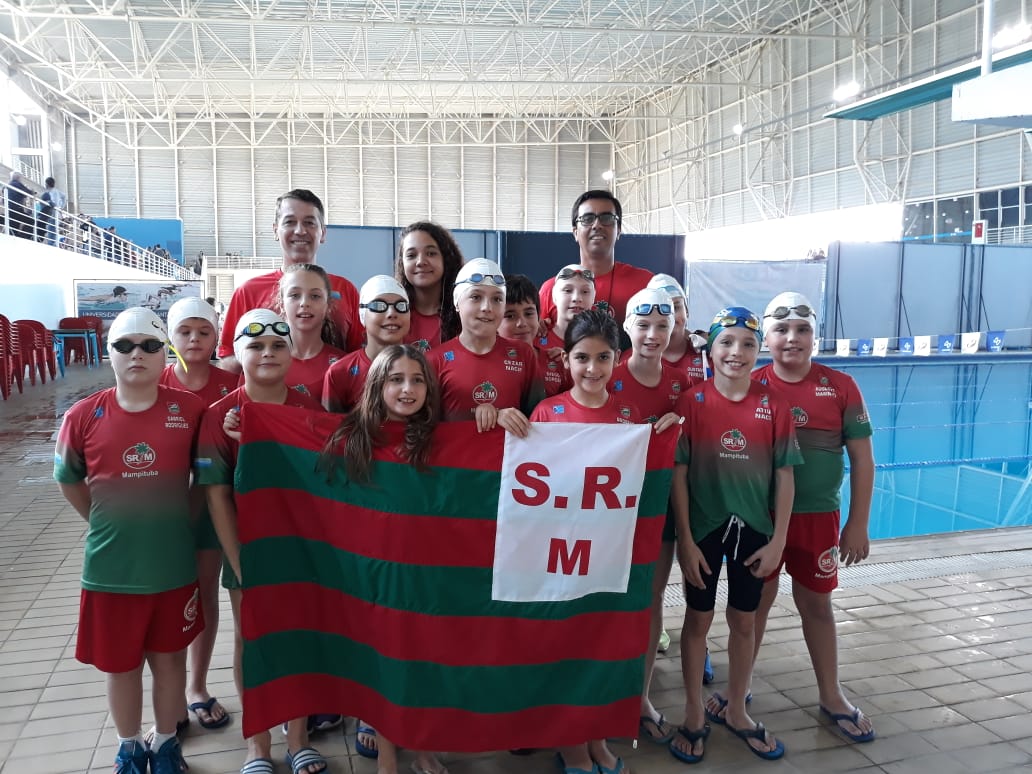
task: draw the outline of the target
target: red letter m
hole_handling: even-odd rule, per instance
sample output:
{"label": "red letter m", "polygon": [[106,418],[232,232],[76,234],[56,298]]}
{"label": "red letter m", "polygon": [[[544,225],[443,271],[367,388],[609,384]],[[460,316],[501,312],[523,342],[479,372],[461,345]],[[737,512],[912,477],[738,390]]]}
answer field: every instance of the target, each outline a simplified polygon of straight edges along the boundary
{"label": "red letter m", "polygon": [[569,544],[565,540],[558,538],[552,538],[550,544],[547,571],[553,574],[560,572],[565,575],[572,575],[576,569],[578,575],[587,575],[589,566],[591,540],[575,540],[572,551],[569,550]]}

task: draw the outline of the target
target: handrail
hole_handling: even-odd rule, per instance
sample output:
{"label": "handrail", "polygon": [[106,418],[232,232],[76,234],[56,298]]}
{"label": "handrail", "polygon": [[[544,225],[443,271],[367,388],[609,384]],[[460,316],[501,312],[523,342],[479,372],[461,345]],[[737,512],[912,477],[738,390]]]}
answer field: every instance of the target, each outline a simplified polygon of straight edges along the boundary
{"label": "handrail", "polygon": [[1032,225],[1024,225],[1020,226],[1012,226],[995,228],[986,230],[986,240],[987,244],[1032,244]]}
{"label": "handrail", "polygon": [[[88,216],[84,217],[53,207],[51,216],[44,214],[40,207],[52,207],[33,193],[14,188],[4,182],[1,212],[3,218],[2,233],[40,242],[121,265],[179,280],[199,279],[198,275],[192,270],[142,247],[114,233],[105,231]],[[12,190],[24,200],[21,204],[11,201]]]}

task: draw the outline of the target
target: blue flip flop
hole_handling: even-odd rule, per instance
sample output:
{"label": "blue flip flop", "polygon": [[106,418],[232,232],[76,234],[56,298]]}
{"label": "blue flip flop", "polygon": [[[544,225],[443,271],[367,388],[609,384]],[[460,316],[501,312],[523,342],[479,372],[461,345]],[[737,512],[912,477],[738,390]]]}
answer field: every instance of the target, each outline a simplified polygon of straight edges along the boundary
{"label": "blue flip flop", "polygon": [[294,753],[286,752],[286,762],[291,768],[293,774],[306,774],[307,767],[322,765],[321,772],[327,770],[328,762],[318,751],[311,747],[303,747]]}
{"label": "blue flip flop", "polygon": [[615,766],[611,768],[607,768],[596,762],[595,765],[600,773],[601,774],[621,774],[625,769],[624,763],[621,758],[617,757]]}
{"label": "blue flip flop", "polygon": [[240,768],[240,774],[274,774],[274,764],[272,760],[268,758],[258,758],[247,762]]}
{"label": "blue flip flop", "polygon": [[863,715],[862,711],[858,707],[854,707],[853,713],[833,713],[824,706],[820,706],[821,713],[825,715],[833,722],[840,733],[855,743],[864,743],[872,741],[877,736],[873,727],[869,732],[858,734],[852,733],[840,725],[840,721],[847,721],[852,723],[859,728],[859,722]]}
{"label": "blue flip flop", "polygon": [[[686,740],[693,747],[697,741],[706,741],[710,734],[710,726],[706,723],[701,729],[691,730],[685,727],[679,727],[676,731],[676,735]],[[696,755],[682,751],[673,745],[673,739],[668,748],[672,756],[683,763],[692,764],[701,762],[705,753],[705,746],[702,754]]]}
{"label": "blue flip flop", "polygon": [[561,771],[565,774],[600,774],[598,763],[593,763],[592,768],[588,770],[572,767],[567,767],[561,753],[556,752],[556,761]]}
{"label": "blue flip flop", "polygon": [[[665,745],[669,743],[674,736],[675,732],[673,730],[663,733],[663,726],[667,720],[660,712],[658,720],[653,720],[650,716],[646,715],[640,716],[639,723],[638,738],[643,738],[655,744]],[[656,736],[651,733],[647,724],[653,724],[661,736]]]}
{"label": "blue flip flop", "polygon": [[766,743],[767,731],[762,723],[757,723],[752,729],[737,729],[725,723],[726,728],[738,737],[744,741],[748,749],[755,755],[765,760],[777,760],[784,756],[785,750],[783,743],[779,740],[775,739],[775,749],[768,751],[762,751],[756,748],[749,743],[752,738]]}
{"label": "blue flip flop", "polygon": [[[711,712],[707,707],[704,711],[706,719],[711,723],[719,725],[726,725],[726,719],[721,715]],[[711,696],[720,706],[720,711],[724,711],[729,701],[716,691]],[[750,691],[746,696],[745,702],[747,705],[751,703],[753,697]]]}
{"label": "blue flip flop", "polygon": [[[211,730],[221,728],[227,725],[230,721],[230,716],[223,706],[223,717],[217,720],[210,719],[212,715],[212,709],[218,700],[212,695],[206,702],[195,702],[188,705],[188,710],[194,714],[199,725],[206,730]],[[209,719],[203,719],[198,711],[202,711],[207,715]]]}
{"label": "blue flip flop", "polygon": [[359,741],[359,734],[374,737],[378,734],[373,727],[365,723],[359,722],[356,729],[355,747],[357,752],[363,757],[374,760],[378,758],[378,749],[367,746]]}

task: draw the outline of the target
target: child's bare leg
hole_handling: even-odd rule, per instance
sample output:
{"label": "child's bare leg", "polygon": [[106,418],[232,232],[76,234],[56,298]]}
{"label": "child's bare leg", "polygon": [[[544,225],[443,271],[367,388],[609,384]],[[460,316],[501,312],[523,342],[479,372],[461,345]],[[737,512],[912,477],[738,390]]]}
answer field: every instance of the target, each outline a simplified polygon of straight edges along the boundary
{"label": "child's bare leg", "polygon": [[[744,612],[728,606],[726,616],[729,628],[728,649],[729,676],[727,702],[725,720],[730,728],[741,730],[753,728],[757,723],[747,713],[745,699],[751,680],[755,650],[755,612]],[[774,751],[777,742],[769,732],[765,740],[751,739],[748,743],[757,750],[764,752]]]}
{"label": "child's bare leg", "polygon": [[675,543],[671,541],[662,542],[659,558],[656,564],[653,582],[650,615],[650,634],[648,647],[646,651],[645,678],[641,699],[640,716],[651,718],[655,726],[647,731],[656,738],[662,738],[670,730],[659,726],[660,713],[656,710],[649,697],[650,688],[657,655],[658,640],[663,627],[663,595],[669,580],[672,567]]}
{"label": "child's bare leg", "polygon": [[589,741],[588,746],[589,753],[594,762],[607,769],[612,769],[616,768],[618,759],[609,749],[605,739]]}
{"label": "child's bare leg", "polygon": [[[219,617],[219,579],[222,561],[221,550],[203,550],[197,552],[197,568],[201,602],[205,620],[205,627],[192,642],[188,650],[189,672],[186,693],[187,704],[209,701],[210,697],[207,686],[207,678],[218,629]],[[220,720],[226,713],[224,708],[216,701],[207,717],[214,721]]]}
{"label": "child's bare leg", "polygon": [[377,767],[377,774],[398,774],[397,748],[393,743],[381,736],[377,737],[378,746]]}
{"label": "child's bare leg", "polygon": [[171,653],[147,652],[147,659],[152,675],[153,695],[152,699],[155,717],[155,726],[158,734],[175,734],[177,721],[181,719],[182,711],[182,698],[185,692],[186,678],[186,649]]}
{"label": "child's bare leg", "polygon": [[[693,731],[701,729],[705,726],[705,717],[701,694],[706,651],[706,640],[714,615],[713,611],[697,611],[689,607],[686,611],[681,636],[681,665],[685,691],[685,707],[683,727]],[[671,743],[683,752],[692,755],[702,755],[704,751],[704,743],[701,739],[691,744],[682,735],[676,735]]]}
{"label": "child's bare leg", "polygon": [[[287,725],[287,748],[289,752],[296,753],[309,745],[309,739],[307,726],[308,720],[307,716],[290,720]],[[327,768],[324,764],[313,764],[307,767],[308,774],[317,774]]]}
{"label": "child's bare leg", "polygon": [[588,772],[592,771],[594,764],[589,751],[587,742],[579,745],[558,748],[557,750],[563,761],[563,765],[567,768],[580,769]]}
{"label": "child's bare leg", "polygon": [[[843,692],[838,678],[837,637],[831,594],[813,591],[793,580],[793,595],[801,620],[804,637],[808,648],[818,685],[820,705],[833,714],[851,714],[855,709]],[[842,728],[853,734],[865,734],[873,729],[873,722],[862,714],[856,724],[845,720],[839,722]]]}
{"label": "child's bare leg", "polygon": [[423,751],[413,751],[416,757],[412,767],[415,772],[425,772],[431,774],[447,774],[447,769],[444,765],[433,752]]}
{"label": "child's bare leg", "polygon": [[141,732],[143,695],[142,676],[143,663],[136,669],[128,672],[116,673],[108,673],[106,677],[108,704],[117,733],[120,738],[126,739],[135,737]]}
{"label": "child's bare leg", "polygon": [[754,663],[757,657],[762,644],[770,613],[776,599],[779,589],[780,573],[774,580],[766,581],[763,585],[759,605],[755,613],[754,629],[755,633]]}

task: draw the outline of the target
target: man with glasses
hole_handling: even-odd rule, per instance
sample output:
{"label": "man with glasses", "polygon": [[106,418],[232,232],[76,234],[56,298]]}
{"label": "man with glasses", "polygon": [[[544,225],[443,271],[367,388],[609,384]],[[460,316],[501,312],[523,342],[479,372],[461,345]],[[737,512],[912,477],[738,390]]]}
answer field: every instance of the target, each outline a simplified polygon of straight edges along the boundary
{"label": "man with glasses", "polygon": [[[290,265],[316,263],[316,253],[326,237],[325,208],[317,195],[306,189],[294,189],[278,198],[273,232],[282,249],[283,268],[252,278],[235,290],[225,315],[219,347],[220,367],[235,373],[240,373],[240,366],[233,354],[233,335],[237,322],[246,311],[256,308],[274,308],[277,301],[279,284],[284,268]],[[331,286],[330,314],[339,334],[339,342],[333,344],[349,352],[362,346],[364,331],[358,316],[359,299],[357,289],[348,279],[328,273]]]}
{"label": "man with glasses", "polygon": [[[579,246],[581,267],[592,272],[596,289],[595,308],[606,312],[618,320],[624,320],[627,302],[632,295],[646,286],[653,275],[648,270],[615,261],[615,246],[621,232],[622,208],[618,199],[608,190],[591,190],[579,195],[571,211],[573,235]],[[555,320],[555,305],[552,298],[553,277],[544,282],[540,290],[541,315],[543,319]]]}

